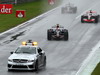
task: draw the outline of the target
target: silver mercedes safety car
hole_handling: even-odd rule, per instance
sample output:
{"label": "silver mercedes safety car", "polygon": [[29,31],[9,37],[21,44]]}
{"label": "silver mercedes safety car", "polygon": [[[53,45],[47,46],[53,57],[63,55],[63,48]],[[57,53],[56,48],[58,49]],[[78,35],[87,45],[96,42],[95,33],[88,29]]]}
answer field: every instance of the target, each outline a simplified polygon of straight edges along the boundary
{"label": "silver mercedes safety car", "polygon": [[36,72],[39,68],[47,66],[46,65],[46,57],[45,53],[41,48],[37,46],[37,42],[33,42],[29,40],[28,42],[22,42],[22,45],[17,48],[14,52],[11,52],[11,55],[8,59],[8,71],[15,70],[36,70]]}

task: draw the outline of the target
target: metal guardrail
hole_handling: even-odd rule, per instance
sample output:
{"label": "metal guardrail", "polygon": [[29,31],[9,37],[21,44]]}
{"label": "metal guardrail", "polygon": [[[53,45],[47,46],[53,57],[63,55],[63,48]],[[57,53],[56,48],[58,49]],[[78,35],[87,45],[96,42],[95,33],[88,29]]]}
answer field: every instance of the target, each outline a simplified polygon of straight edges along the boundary
{"label": "metal guardrail", "polygon": [[18,4],[22,3],[36,1],[34,0],[0,0],[0,4]]}
{"label": "metal guardrail", "polygon": [[15,0],[0,0],[0,4],[15,4]]}
{"label": "metal guardrail", "polygon": [[36,1],[34,0],[15,0],[15,1],[17,4],[22,3],[29,2]]}

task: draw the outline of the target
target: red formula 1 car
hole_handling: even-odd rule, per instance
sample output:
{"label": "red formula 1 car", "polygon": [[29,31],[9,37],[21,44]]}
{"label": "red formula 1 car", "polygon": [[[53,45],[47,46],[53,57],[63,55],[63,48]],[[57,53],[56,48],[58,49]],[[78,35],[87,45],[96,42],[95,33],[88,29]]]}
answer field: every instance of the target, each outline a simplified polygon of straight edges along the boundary
{"label": "red formula 1 car", "polygon": [[84,22],[89,23],[98,23],[99,19],[99,15],[94,11],[90,10],[88,13],[87,11],[85,15],[84,13],[81,17],[81,23],[86,23]]}

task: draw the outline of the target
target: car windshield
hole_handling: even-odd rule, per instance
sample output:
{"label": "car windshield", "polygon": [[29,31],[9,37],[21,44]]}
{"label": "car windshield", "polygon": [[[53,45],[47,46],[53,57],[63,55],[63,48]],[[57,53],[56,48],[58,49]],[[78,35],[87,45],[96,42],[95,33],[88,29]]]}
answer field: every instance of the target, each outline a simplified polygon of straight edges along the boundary
{"label": "car windshield", "polygon": [[17,53],[23,53],[32,54],[36,54],[36,48],[34,47],[18,47],[16,51],[14,52]]}

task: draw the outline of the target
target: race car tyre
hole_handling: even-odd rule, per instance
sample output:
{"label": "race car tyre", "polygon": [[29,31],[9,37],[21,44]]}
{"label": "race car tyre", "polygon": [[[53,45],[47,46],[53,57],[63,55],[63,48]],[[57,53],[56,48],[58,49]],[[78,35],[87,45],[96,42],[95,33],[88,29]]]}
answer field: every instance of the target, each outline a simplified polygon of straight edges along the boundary
{"label": "race car tyre", "polygon": [[48,29],[47,34],[47,39],[50,40],[51,40],[51,35],[52,35],[50,31]]}
{"label": "race car tyre", "polygon": [[35,71],[38,71],[39,67],[38,69],[38,61],[36,61],[35,67]]}
{"label": "race car tyre", "polygon": [[98,17],[99,19],[100,15],[98,15]]}
{"label": "race car tyre", "polygon": [[99,20],[98,16],[96,17],[95,18],[95,23],[98,23],[98,18]]}
{"label": "race car tyre", "polygon": [[83,18],[83,16],[81,16],[81,23],[84,23]]}
{"label": "race car tyre", "polygon": [[62,8],[61,11],[62,15],[63,14],[66,12],[64,10],[66,9]]}
{"label": "race car tyre", "polygon": [[69,37],[68,32],[68,30],[65,30],[64,35],[64,40],[66,40],[67,41]]}
{"label": "race car tyre", "polygon": [[8,69],[8,72],[12,71],[10,70],[12,69]]}
{"label": "race car tyre", "polygon": [[77,7],[73,8],[73,13],[76,13],[77,11]]}

